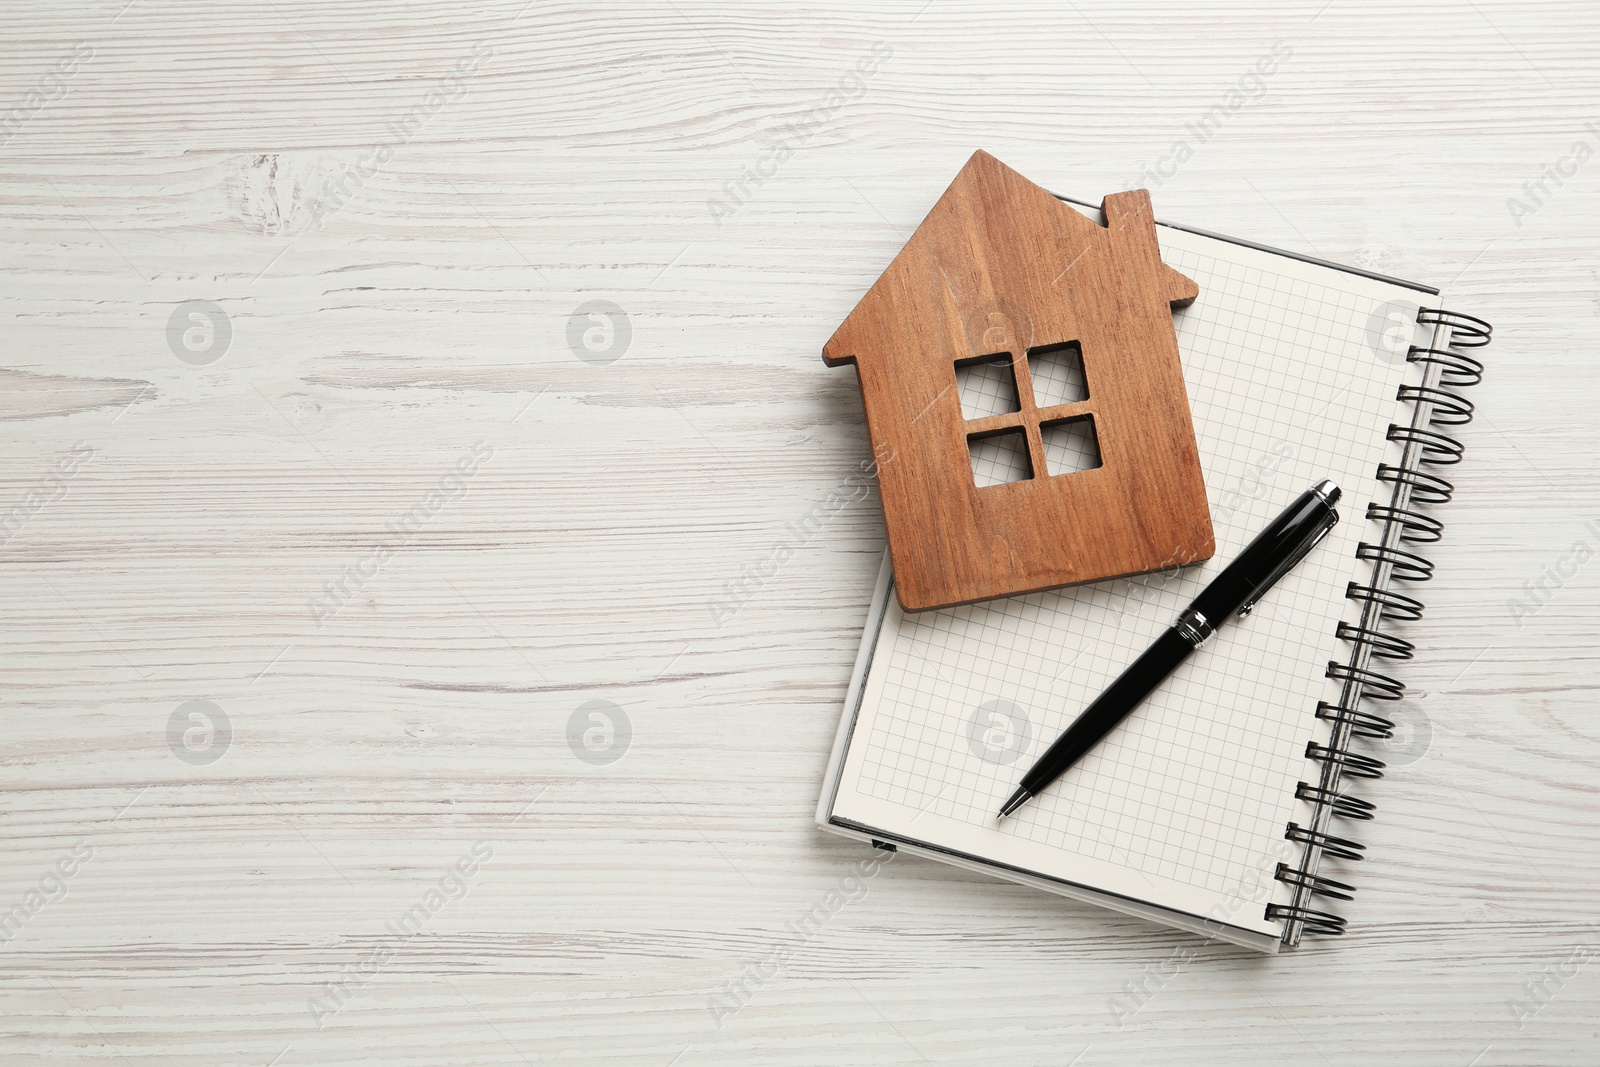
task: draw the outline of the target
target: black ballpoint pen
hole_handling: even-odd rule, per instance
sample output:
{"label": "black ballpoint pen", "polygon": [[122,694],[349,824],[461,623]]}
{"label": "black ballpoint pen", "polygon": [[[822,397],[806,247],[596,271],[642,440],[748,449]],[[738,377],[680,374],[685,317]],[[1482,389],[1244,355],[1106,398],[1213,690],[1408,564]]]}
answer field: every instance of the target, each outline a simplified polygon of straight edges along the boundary
{"label": "black ballpoint pen", "polygon": [[1305,492],[1245,548],[1199,595],[1168,630],[1112,683],[1066,730],[1023,777],[1019,786],[999,812],[1003,819],[1060,776],[1139,705],[1189,654],[1205,644],[1229,615],[1247,616],[1261,596],[1286,574],[1338,523],[1336,505],[1341,489],[1326,478]]}

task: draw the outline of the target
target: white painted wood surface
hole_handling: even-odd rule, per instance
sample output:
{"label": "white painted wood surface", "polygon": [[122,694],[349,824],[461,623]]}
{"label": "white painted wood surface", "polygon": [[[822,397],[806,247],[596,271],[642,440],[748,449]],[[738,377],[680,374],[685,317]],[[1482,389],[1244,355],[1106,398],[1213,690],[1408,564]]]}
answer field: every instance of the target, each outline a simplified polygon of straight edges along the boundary
{"label": "white painted wood surface", "polygon": [[[1600,918],[1594,634],[1600,627],[1597,478],[1600,312],[1597,12],[1589,2],[1174,4],[837,3],[819,6],[275,1],[225,5],[14,0],[0,29],[0,181],[5,671],[0,923],[0,1058],[9,1064],[1065,1063],[1594,1064],[1600,1056]],[[1162,216],[1444,286],[1450,303],[1499,327],[1449,522],[1407,680],[1432,736],[1364,794],[1379,803],[1347,938],[1271,960],[1213,945],[1178,967],[1185,936],[930,863],[890,862],[858,889],[843,881],[864,850],[815,831],[810,815],[884,537],[875,499],[847,483],[867,449],[854,376],[822,367],[819,347],[975,146],[1062,191],[1095,197],[1135,182],[1182,140],[1194,151],[1153,193]],[[233,330],[221,359],[191,366],[168,348],[168,318],[185,300],[213,301]],[[615,363],[580,361],[567,346],[569,315],[590,299],[625,308],[632,339]],[[592,699],[624,708],[633,736],[620,760],[597,766],[574,755],[568,723]],[[169,748],[169,718],[188,700],[214,701],[232,724],[224,756],[191,764]],[[843,885],[854,898],[802,943],[787,928]],[[1572,172],[1522,219],[1507,204],[1554,164]],[[732,214],[707,208],[748,166],[770,172]],[[1549,569],[1568,572],[1526,619],[1507,605]],[[1201,142],[1189,129],[1240,86],[1251,95]],[[342,609],[318,622],[307,605],[352,566]],[[1257,84],[1249,74],[1278,41],[1292,53]],[[848,73],[880,41],[880,61],[858,88]],[[322,190],[359,166],[337,211]],[[428,498],[462,457],[474,472]]]}

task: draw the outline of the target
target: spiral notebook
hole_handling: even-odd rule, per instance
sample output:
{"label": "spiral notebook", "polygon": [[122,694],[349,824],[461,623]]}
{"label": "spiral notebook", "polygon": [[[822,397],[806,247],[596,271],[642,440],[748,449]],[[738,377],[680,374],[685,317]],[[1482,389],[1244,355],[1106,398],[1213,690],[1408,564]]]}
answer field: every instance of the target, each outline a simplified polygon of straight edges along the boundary
{"label": "spiral notebook", "polygon": [[[1422,604],[1398,586],[1430,578],[1433,566],[1414,547],[1439,538],[1442,526],[1426,508],[1448,501],[1452,488],[1438,470],[1462,458],[1462,447],[1443,428],[1469,421],[1473,407],[1455,390],[1479,380],[1483,366],[1467,350],[1488,343],[1487,323],[1437,308],[1438,290],[1170,224],[1158,226],[1163,261],[1200,283],[1200,299],[1174,315],[1218,549],[1209,562],[1123,579],[909,616],[898,608],[885,559],[816,814],[820,827],[886,848],[937,859],[1263,951],[1295,946],[1304,934],[1341,934],[1345,923],[1328,902],[1352,897],[1345,871],[1363,852],[1346,827],[1373,816],[1373,804],[1346,791],[1348,779],[1381,777],[1383,764],[1358,748],[1394,729],[1379,709],[1404,691],[1379,661],[1411,658],[1413,645],[1394,628],[1421,617]],[[1343,487],[1339,526],[1244,619],[1227,626],[1067,774],[1002,823],[994,815],[1031,763],[1273,517],[1309,485],[1327,476]],[[974,477],[1004,480],[1007,456],[996,454]],[[978,406],[996,399],[981,381],[962,400]]]}

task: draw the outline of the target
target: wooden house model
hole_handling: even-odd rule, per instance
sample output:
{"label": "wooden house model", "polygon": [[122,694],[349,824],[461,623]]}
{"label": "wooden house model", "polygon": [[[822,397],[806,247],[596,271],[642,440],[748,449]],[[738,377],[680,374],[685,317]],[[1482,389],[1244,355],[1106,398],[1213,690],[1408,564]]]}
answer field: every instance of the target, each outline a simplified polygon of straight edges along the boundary
{"label": "wooden house model", "polygon": [[1214,541],[1171,312],[1197,299],[1198,285],[1161,261],[1149,194],[1141,189],[1104,198],[1102,225],[982,151],[975,152],[903,248],[823,348],[827,365],[856,364],[874,452],[898,596],[905,610],[918,611],[1166,568],[1211,557]]}

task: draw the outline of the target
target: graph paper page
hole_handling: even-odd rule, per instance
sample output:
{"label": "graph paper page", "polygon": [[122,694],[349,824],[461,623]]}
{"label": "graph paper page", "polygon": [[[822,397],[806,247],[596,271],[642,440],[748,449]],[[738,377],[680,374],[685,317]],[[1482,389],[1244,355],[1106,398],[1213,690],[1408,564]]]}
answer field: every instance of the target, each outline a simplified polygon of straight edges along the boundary
{"label": "graph paper page", "polygon": [[[1316,771],[1304,756],[1307,743],[1327,733],[1314,708],[1338,693],[1323,671],[1346,651],[1334,629],[1357,610],[1342,594],[1357,573],[1356,544],[1376,533],[1364,520],[1365,504],[1377,498],[1376,466],[1400,455],[1384,434],[1401,415],[1396,387],[1421,376],[1404,358],[1409,343],[1427,343],[1415,320],[1421,294],[1406,288],[1184,231],[1159,227],[1164,261],[1199,282],[1200,298],[1174,316],[1218,549],[1211,561],[1163,572],[908,617],[891,597],[867,675],[833,802],[833,817],[959,853],[1268,934],[1280,926],[1264,917],[1265,902],[1287,902],[1288,889],[1271,879],[1277,862],[1295,855],[1284,826],[1309,818],[1310,807],[1294,798],[1295,785]],[[1302,491],[1325,476],[1342,486],[1341,523],[1247,618],[1229,623],[1087,756],[1011,818],[997,822],[995,812],[1040,754],[1252,538]],[[980,456],[990,468],[1008,459]]]}

